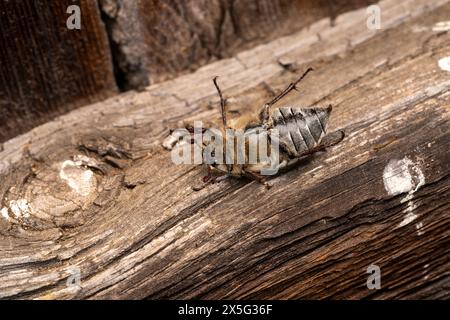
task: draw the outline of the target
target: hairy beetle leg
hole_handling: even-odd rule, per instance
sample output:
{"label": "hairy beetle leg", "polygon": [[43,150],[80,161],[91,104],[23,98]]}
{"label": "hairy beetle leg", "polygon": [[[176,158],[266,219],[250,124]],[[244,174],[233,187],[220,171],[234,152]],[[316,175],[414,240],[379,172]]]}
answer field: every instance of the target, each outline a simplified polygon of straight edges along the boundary
{"label": "hairy beetle leg", "polygon": [[212,184],[220,182],[228,178],[230,176],[227,174],[221,176],[213,177],[209,168],[209,172],[208,175],[207,175],[202,178],[203,184],[200,186],[194,186],[191,188],[195,191],[199,191],[205,188],[210,184]]}

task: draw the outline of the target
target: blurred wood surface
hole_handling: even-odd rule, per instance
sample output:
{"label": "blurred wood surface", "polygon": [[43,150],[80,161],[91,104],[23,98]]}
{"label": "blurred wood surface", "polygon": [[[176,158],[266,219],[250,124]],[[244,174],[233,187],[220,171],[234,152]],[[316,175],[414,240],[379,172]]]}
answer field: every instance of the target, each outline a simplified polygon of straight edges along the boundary
{"label": "blurred wood surface", "polygon": [[[365,8],[338,16],[332,25],[329,18],[322,19],[307,29],[207,65],[192,73],[150,86],[143,92],[131,92],[73,111],[6,143],[0,153],[0,298],[59,298],[101,299],[110,298],[270,298],[293,299],[307,298],[386,299],[449,298],[450,156],[450,73],[437,64],[450,53],[450,32],[435,29],[436,22],[448,21],[449,1],[410,0],[402,2],[387,0],[380,3],[383,16],[381,30],[367,30]],[[281,105],[309,106],[333,104],[329,130],[342,129],[348,134],[342,143],[305,161],[296,169],[274,178],[270,191],[254,181],[230,179],[195,193],[191,187],[199,184],[206,171],[204,167],[175,165],[161,145],[171,129],[194,120],[213,122],[219,119],[218,100],[211,78],[218,75],[231,109],[243,113],[256,109],[309,66],[317,69]],[[373,264],[381,267],[381,290],[369,290],[366,285],[368,267]],[[405,180],[415,187],[408,192],[392,192],[390,182],[397,181],[403,188]],[[77,270],[81,273],[79,285],[66,285]]]}
{"label": "blurred wood surface", "polygon": [[[0,1],[0,143],[79,106],[102,100],[117,93],[107,36],[96,0],[73,1],[69,0],[56,1],[35,0],[31,1]],[[73,4],[81,6],[81,30],[69,30],[65,24],[69,16],[66,9]]]}
{"label": "blurred wood surface", "polygon": [[269,41],[281,36],[293,33],[325,17],[335,18],[338,14],[376,2],[372,0],[252,0],[239,1],[233,0],[148,0],[136,1],[100,0],[101,6],[106,18],[116,63],[119,82],[125,89],[144,87],[149,83],[156,83],[196,69],[200,66],[217,59],[229,57],[238,52]]}

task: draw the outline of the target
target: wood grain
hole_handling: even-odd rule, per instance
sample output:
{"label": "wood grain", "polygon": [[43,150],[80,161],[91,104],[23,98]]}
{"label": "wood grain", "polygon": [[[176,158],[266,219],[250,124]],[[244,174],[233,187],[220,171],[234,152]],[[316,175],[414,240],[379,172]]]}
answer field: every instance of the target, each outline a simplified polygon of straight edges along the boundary
{"label": "wood grain", "polygon": [[[439,68],[438,60],[449,55],[450,33],[431,31],[435,23],[448,19],[449,1],[410,0],[402,2],[387,0],[380,3],[383,14],[383,30],[367,30],[365,9],[338,16],[333,26],[328,19],[319,21],[310,28],[205,66],[193,73],[151,86],[141,93],[131,92],[72,112],[5,143],[0,155],[0,208],[6,208],[10,220],[0,217],[0,294],[1,298],[82,299],[131,298],[234,298],[289,299],[320,298],[353,299],[361,298],[386,299],[449,298],[450,154],[450,73]],[[195,120],[214,122],[219,119],[218,101],[211,78],[218,74],[231,109],[246,113],[260,106],[309,65],[317,70],[300,86],[300,92],[287,97],[282,104],[304,106],[334,104],[329,130],[343,128],[348,136],[342,143],[305,161],[296,169],[273,179],[270,191],[256,182],[244,180],[226,180],[195,193],[191,187],[200,183],[205,171],[203,167],[174,165],[161,145],[171,129]],[[395,168],[393,177],[401,179],[407,172],[418,189],[397,194],[389,193],[385,181],[387,168]],[[381,267],[381,290],[370,290],[366,287],[367,269],[372,263]],[[66,286],[74,267],[81,271],[81,286]],[[23,204],[17,218],[11,208]],[[290,69],[280,65],[279,59],[290,62]],[[397,163],[410,163],[405,169]]]}
{"label": "wood grain", "polygon": [[[117,93],[107,36],[100,15],[96,0],[68,1],[51,1],[37,0],[33,1],[1,1],[0,6],[0,26],[1,30],[0,53],[0,143],[5,141],[76,107],[102,100]],[[66,26],[66,22],[70,15],[66,12],[68,7],[75,4],[80,6],[81,14],[81,30],[69,30]]]}
{"label": "wood grain", "polygon": [[318,1],[304,0],[248,0],[244,1],[228,0],[153,0],[135,1],[101,0],[102,8],[109,32],[114,54],[119,83],[124,89],[145,87],[149,83],[155,83],[172,78],[181,73],[192,71],[209,62],[219,59],[229,57],[241,51],[297,31],[325,17],[335,18],[338,14],[364,6],[374,2],[373,0]]}

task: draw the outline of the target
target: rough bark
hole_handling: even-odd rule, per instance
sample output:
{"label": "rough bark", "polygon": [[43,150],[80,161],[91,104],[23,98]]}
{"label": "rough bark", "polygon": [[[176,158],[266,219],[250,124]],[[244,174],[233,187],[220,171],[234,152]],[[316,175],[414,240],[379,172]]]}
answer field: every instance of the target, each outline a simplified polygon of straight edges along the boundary
{"label": "rough bark", "polygon": [[[1,30],[0,53],[0,143],[7,140],[76,107],[98,101],[117,93],[107,36],[96,0],[68,1],[70,0],[56,1],[34,0],[36,1],[0,1],[0,26]],[[70,15],[66,12],[68,7],[75,4],[81,7],[81,30],[69,30],[66,26],[66,22]]]}
{"label": "rough bark", "polygon": [[[205,66],[194,73],[152,86],[142,93],[131,92],[72,112],[6,143],[0,155],[0,198],[5,218],[0,216],[0,296],[4,298],[311,298],[449,298],[450,154],[450,81],[449,72],[439,67],[438,61],[449,54],[450,34],[432,27],[438,22],[448,20],[449,1],[408,0],[401,3],[389,0],[380,3],[383,14],[382,30],[374,31],[366,29],[366,9],[340,15],[332,26],[326,18],[305,30]],[[334,104],[330,131],[342,127],[348,136],[342,143],[305,161],[296,169],[273,179],[271,190],[249,180],[226,180],[198,192],[192,191],[191,186],[198,184],[205,173],[204,167],[174,165],[160,143],[180,122],[197,120],[215,121],[219,118],[218,101],[211,79],[218,74],[232,110],[244,113],[260,106],[308,66],[315,66],[316,72],[303,82],[298,93],[290,95],[282,104],[304,106]],[[366,287],[367,269],[372,263],[381,267],[381,290],[370,290]],[[81,272],[80,286],[66,284],[75,269]]]}

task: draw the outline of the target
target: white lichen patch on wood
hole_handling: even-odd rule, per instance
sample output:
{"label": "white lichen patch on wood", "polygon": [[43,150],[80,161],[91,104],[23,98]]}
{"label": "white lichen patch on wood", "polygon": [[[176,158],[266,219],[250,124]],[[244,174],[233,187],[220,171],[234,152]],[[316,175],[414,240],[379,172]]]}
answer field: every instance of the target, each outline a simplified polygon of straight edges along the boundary
{"label": "white lichen patch on wood", "polygon": [[0,211],[1,216],[7,220],[9,220],[9,218],[8,209],[6,208],[2,208]]}
{"label": "white lichen patch on wood", "polygon": [[416,224],[417,235],[421,236],[422,234],[423,236],[424,232],[422,229],[423,227],[423,222],[420,222]]}
{"label": "white lichen patch on wood", "polygon": [[425,179],[423,174],[420,168],[409,159],[406,157],[400,160],[391,160],[385,168],[383,174],[383,179],[385,188],[389,195],[396,195],[407,192],[413,192],[417,191],[419,187],[425,183]]}
{"label": "white lichen patch on wood", "polygon": [[450,72],[450,56],[443,58],[438,61],[438,66],[439,64],[440,69]]}
{"label": "white lichen patch on wood", "polygon": [[69,225],[80,220],[81,214],[77,211],[86,209],[95,199],[98,195],[97,190],[97,180],[93,171],[88,168],[93,167],[98,167],[99,163],[95,159],[84,156],[74,156],[73,160],[69,160],[61,162],[56,162],[51,165],[35,169],[33,178],[28,179],[19,192],[15,190],[11,189],[10,194],[2,200],[4,208],[0,209],[0,214],[4,219],[10,223],[25,223],[28,227],[33,226],[38,226],[45,228],[50,224],[60,223]]}
{"label": "white lichen patch on wood", "polygon": [[67,160],[62,163],[60,172],[59,173],[59,177],[66,182],[68,186],[74,190],[78,195],[85,197],[89,195],[95,191],[96,185],[96,180],[94,174],[91,170],[83,168],[73,161]]}
{"label": "white lichen patch on wood", "polygon": [[411,204],[413,205],[408,205],[405,211],[407,212],[407,213],[402,221],[398,226],[398,227],[402,227],[407,225],[414,221],[418,217],[413,211],[416,207],[415,208],[414,203]]}
{"label": "white lichen patch on wood", "polygon": [[434,24],[434,25],[430,27],[429,25],[416,25],[412,26],[411,30],[415,33],[428,32],[432,31],[433,32],[446,32],[450,30],[450,21],[441,21]]}
{"label": "white lichen patch on wood", "polygon": [[418,207],[414,200],[414,194],[421,186],[425,184],[425,178],[420,167],[408,158],[406,157],[400,160],[395,159],[390,161],[383,171],[383,178],[384,186],[389,195],[394,196],[403,193],[408,193],[405,197],[401,199],[401,203],[407,203],[407,207],[403,211],[405,214],[404,218],[398,227],[402,227],[414,221],[418,217],[413,211]]}
{"label": "white lichen patch on wood", "polygon": [[438,32],[442,32],[449,31],[450,29],[450,21],[442,21],[437,23],[432,27],[432,31]]}
{"label": "white lichen patch on wood", "polygon": [[17,199],[19,200],[14,200],[10,201],[9,206],[11,211],[17,219],[18,218],[27,218],[30,216],[31,210],[29,206],[28,201],[25,199]]}

